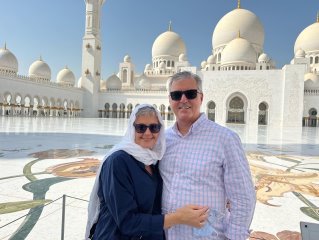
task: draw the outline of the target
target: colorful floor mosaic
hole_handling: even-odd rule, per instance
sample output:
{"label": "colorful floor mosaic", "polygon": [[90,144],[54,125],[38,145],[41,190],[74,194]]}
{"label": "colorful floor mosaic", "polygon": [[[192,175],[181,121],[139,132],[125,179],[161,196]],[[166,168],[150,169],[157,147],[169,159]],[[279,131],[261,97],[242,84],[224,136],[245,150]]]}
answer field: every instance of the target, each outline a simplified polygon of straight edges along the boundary
{"label": "colorful floor mosaic", "polygon": [[[87,202],[98,166],[100,161],[110,148],[121,139],[127,124],[126,119],[66,119],[12,118],[0,117],[0,239],[60,239],[62,234],[62,210],[63,194],[67,195],[65,199],[66,203],[64,224],[65,228],[63,233],[64,239],[83,239],[85,229]],[[251,227],[252,231],[250,239],[275,239],[279,240],[290,239],[301,239],[299,225],[300,221],[319,223],[319,128],[281,129],[265,126],[257,127],[239,126],[230,126],[239,134],[243,142],[250,165],[256,188],[257,202],[254,218]]]}

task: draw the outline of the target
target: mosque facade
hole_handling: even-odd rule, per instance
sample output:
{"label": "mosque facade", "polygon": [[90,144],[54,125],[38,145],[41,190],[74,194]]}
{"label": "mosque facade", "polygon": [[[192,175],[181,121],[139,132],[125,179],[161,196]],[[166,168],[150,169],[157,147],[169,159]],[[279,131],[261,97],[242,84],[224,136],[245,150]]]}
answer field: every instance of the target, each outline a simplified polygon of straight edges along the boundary
{"label": "mosque facade", "polygon": [[158,108],[164,119],[173,120],[174,116],[169,106],[167,87],[167,79],[174,73],[185,70],[194,72],[202,78],[204,98],[201,110],[212,120],[222,124],[226,123],[285,126],[289,127],[300,126],[319,126],[319,15],[316,22],[308,26],[300,33],[295,42],[293,59],[280,69],[276,68],[274,61],[263,51],[264,39],[264,28],[258,17],[251,11],[241,8],[239,0],[237,8],[224,15],[216,25],[212,37],[212,50],[197,67],[190,64],[187,57],[187,48],[182,38],[169,25],[168,30],[160,34],[155,40],[152,47],[152,58],[142,73],[136,73],[134,63],[129,55],[124,56],[123,60],[119,65],[118,73],[110,76],[105,80],[101,79],[101,53],[102,43],[100,35],[100,13],[105,0],[86,0],[86,22],[82,48],[82,71],[80,79],[76,82],[74,74],[67,66],[58,73],[56,80],[52,79],[50,67],[41,57],[30,66],[28,76],[18,75],[18,61],[13,53],[5,46],[0,49],[0,116],[41,117],[83,117],[128,118],[136,105],[145,102],[152,104]]}

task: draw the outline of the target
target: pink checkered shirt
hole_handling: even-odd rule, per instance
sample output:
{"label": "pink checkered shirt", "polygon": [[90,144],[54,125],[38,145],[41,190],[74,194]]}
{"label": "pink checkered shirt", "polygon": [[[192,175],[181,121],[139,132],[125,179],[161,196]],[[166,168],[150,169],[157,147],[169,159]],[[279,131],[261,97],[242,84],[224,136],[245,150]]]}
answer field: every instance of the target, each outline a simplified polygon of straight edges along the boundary
{"label": "pink checkered shirt", "polygon": [[185,136],[181,135],[177,128],[176,124],[167,130],[166,134],[167,144],[167,151],[159,165],[163,182],[162,213],[174,212],[178,208],[187,204],[196,204],[210,207],[210,209],[218,212],[224,215],[226,212],[225,206],[228,198],[231,204],[231,211],[230,216],[221,221],[216,221],[212,225],[215,231],[214,236],[198,237],[194,236],[192,227],[184,225],[179,225],[172,227],[166,231],[166,235],[169,240],[220,239],[243,240],[249,236],[249,227],[252,220],[256,199],[255,192],[247,159],[243,150],[241,142],[237,134],[230,130],[211,121],[202,113],[199,119],[194,123],[189,131]]}

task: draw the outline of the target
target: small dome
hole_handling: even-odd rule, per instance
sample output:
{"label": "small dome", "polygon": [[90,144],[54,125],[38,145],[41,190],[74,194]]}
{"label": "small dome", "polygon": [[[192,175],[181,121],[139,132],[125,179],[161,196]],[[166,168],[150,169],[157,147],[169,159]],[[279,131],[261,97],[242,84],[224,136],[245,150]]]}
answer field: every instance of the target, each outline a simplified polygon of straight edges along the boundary
{"label": "small dome", "polygon": [[188,61],[187,56],[187,55],[183,53],[179,55],[179,62],[181,62]]}
{"label": "small dome", "polygon": [[143,74],[142,75],[136,78],[135,83],[135,89],[138,90],[151,90],[151,82],[149,78]]}
{"label": "small dome", "polygon": [[159,67],[161,69],[165,69],[166,68],[166,64],[164,62],[160,62]]}
{"label": "small dome", "polygon": [[40,56],[40,59],[32,63],[29,68],[29,76],[30,78],[41,79],[45,80],[50,81],[51,77],[51,70],[47,63],[42,60]]}
{"label": "small dome", "polygon": [[60,70],[57,76],[57,83],[59,83],[61,84],[74,86],[75,84],[75,77],[73,73],[69,68],[68,70],[68,67],[63,68],[65,69]]}
{"label": "small dome", "polygon": [[0,48],[0,70],[12,72],[10,73],[17,73],[18,71],[18,62],[15,56],[11,51],[6,48],[6,44],[4,47],[5,48]]}
{"label": "small dome", "polygon": [[242,62],[247,63],[256,63],[256,52],[252,45],[245,39],[238,37],[230,42],[224,49],[221,56],[221,64],[225,64]]}
{"label": "small dome", "polygon": [[144,70],[145,71],[153,70],[152,69],[152,65],[150,64],[146,64]]}
{"label": "small dome", "polygon": [[266,53],[262,53],[259,57],[258,59],[258,63],[267,63],[271,60],[270,59]]}
{"label": "small dome", "polygon": [[206,67],[207,63],[206,61],[202,61],[201,64],[201,68],[204,69]]}
{"label": "small dome", "polygon": [[313,83],[317,83],[318,82],[319,84],[319,76],[311,72],[307,73],[304,75],[304,80],[305,82],[309,80],[313,82]]}
{"label": "small dome", "polygon": [[207,59],[207,64],[214,64],[215,63],[215,59],[213,55],[210,55]]}
{"label": "small dome", "polygon": [[304,84],[305,88],[319,88],[319,78],[316,79],[318,80],[313,81],[315,80],[309,79],[305,80]]}
{"label": "small dome", "polygon": [[305,52],[304,50],[300,49],[298,49],[295,54],[295,57],[298,58],[305,58],[306,53]]}
{"label": "small dome", "polygon": [[120,79],[117,75],[114,74],[110,76],[106,81],[106,88],[109,90],[121,90],[122,86],[122,83]]}
{"label": "small dome", "polygon": [[170,30],[159,35],[154,42],[152,48],[152,57],[167,56],[172,56],[177,57],[181,54],[184,53],[185,55],[186,51],[186,48],[184,42],[180,36],[176,33]]}
{"label": "small dome", "polygon": [[294,48],[295,56],[299,49],[303,49],[306,53],[315,51],[319,51],[319,43],[318,39],[319,35],[319,22],[316,22],[306,28],[300,33],[295,42]]}
{"label": "small dome", "polygon": [[127,54],[124,58],[124,62],[129,63],[131,62],[131,57],[128,55]]}
{"label": "small dome", "polygon": [[258,17],[254,13],[250,11],[245,9],[238,8],[233,10],[222,17],[215,27],[212,38],[212,44],[214,49],[223,46],[227,44],[238,36],[238,31],[240,31],[242,37],[246,39],[253,45],[259,48],[259,49],[263,49],[264,39],[264,30],[262,25]]}

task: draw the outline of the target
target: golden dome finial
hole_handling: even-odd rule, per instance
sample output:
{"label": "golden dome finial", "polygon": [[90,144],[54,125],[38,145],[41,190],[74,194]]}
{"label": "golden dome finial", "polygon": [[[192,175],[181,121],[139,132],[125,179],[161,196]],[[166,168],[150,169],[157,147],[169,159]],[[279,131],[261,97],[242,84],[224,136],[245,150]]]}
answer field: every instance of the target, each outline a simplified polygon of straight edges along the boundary
{"label": "golden dome finial", "polygon": [[319,10],[317,13],[317,22],[319,22]]}
{"label": "golden dome finial", "polygon": [[240,9],[241,8],[241,4],[240,0],[238,0],[238,3],[237,8]]}
{"label": "golden dome finial", "polygon": [[171,24],[172,26],[172,21],[169,21],[169,26],[168,31],[172,31],[172,27]]}

